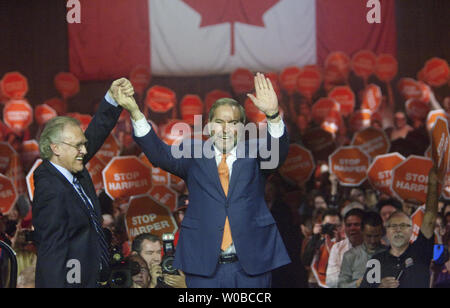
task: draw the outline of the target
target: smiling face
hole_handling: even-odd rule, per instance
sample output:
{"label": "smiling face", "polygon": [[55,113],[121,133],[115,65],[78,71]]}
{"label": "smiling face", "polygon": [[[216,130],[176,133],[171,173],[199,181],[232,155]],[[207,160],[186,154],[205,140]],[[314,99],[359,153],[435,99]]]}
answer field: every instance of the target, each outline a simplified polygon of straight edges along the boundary
{"label": "smiling face", "polygon": [[215,110],[213,118],[210,122],[210,126],[211,136],[215,145],[217,149],[223,153],[227,153],[237,144],[238,136],[238,125],[241,117],[239,109],[233,106],[229,105],[221,105]]}
{"label": "smiling face", "polygon": [[52,144],[52,149],[54,154],[50,161],[66,169],[73,174],[82,171],[84,167],[83,162],[83,157],[87,154],[87,150],[85,145],[87,140],[81,128],[77,126],[69,124],[65,126],[61,136],[61,141],[57,143]]}

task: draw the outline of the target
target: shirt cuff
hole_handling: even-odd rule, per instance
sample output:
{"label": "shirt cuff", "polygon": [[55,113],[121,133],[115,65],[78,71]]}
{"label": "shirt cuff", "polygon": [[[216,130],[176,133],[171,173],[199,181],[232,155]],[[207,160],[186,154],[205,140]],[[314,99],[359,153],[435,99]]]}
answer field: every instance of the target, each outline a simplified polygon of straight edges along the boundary
{"label": "shirt cuff", "polygon": [[105,96],[106,97],[104,97],[106,101],[115,107],[118,107],[118,103],[110,96],[109,91],[108,91]]}
{"label": "shirt cuff", "polygon": [[284,135],[285,125],[282,119],[280,121],[276,123],[270,122],[269,121],[267,122],[268,130],[269,134],[274,138],[279,138]]}
{"label": "shirt cuff", "polygon": [[151,128],[151,126],[147,121],[145,117],[143,117],[143,118],[137,121],[135,121],[131,120],[134,131],[134,135],[137,137],[142,137],[146,135],[150,132]]}

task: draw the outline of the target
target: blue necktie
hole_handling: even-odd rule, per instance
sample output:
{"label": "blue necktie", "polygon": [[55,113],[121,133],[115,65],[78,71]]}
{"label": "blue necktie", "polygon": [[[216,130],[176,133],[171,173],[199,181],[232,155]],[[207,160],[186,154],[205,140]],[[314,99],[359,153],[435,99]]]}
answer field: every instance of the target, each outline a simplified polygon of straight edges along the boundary
{"label": "blue necktie", "polygon": [[101,227],[100,220],[93,207],[92,204],[82,188],[78,179],[74,176],[73,180],[73,184],[77,191],[80,196],[84,202],[89,212],[92,221],[94,225],[99,238],[99,240],[101,251],[101,256],[102,268],[106,268],[109,267],[109,252],[108,248],[103,231]]}

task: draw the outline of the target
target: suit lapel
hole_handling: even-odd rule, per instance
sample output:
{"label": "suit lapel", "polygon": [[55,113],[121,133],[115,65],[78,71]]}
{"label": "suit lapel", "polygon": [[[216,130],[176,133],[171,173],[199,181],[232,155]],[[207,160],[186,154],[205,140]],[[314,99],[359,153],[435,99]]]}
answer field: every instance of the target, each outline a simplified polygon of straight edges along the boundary
{"label": "suit lapel", "polygon": [[242,167],[245,161],[245,159],[243,158],[238,158],[233,164],[232,170],[229,187],[228,196],[231,196],[238,181],[239,174],[240,174],[243,168]]}
{"label": "suit lapel", "polygon": [[206,173],[207,175],[217,188],[221,196],[225,199],[226,197],[221,184],[220,182],[217,165],[216,161],[214,157],[210,159],[205,157],[202,158],[204,164],[206,167]]}

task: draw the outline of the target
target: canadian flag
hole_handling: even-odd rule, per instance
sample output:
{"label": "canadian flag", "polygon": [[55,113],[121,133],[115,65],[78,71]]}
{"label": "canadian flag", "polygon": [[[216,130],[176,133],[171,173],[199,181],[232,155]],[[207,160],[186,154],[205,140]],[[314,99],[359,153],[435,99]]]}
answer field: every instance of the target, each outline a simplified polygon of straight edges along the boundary
{"label": "canadian flag", "polygon": [[82,0],[80,12],[81,16],[80,23],[69,24],[69,55],[70,69],[80,80],[93,80],[110,79],[128,75],[135,66],[142,65],[151,68],[152,74],[162,76],[189,76],[219,74],[227,74],[240,67],[262,72],[279,71],[288,66],[302,66],[312,64],[322,64],[331,51],[342,51],[350,56],[361,49],[368,49],[377,54],[382,53],[396,54],[395,1],[381,1],[380,10],[381,23],[370,24],[367,19],[370,8],[364,0],[155,0],[104,0],[88,1]]}

